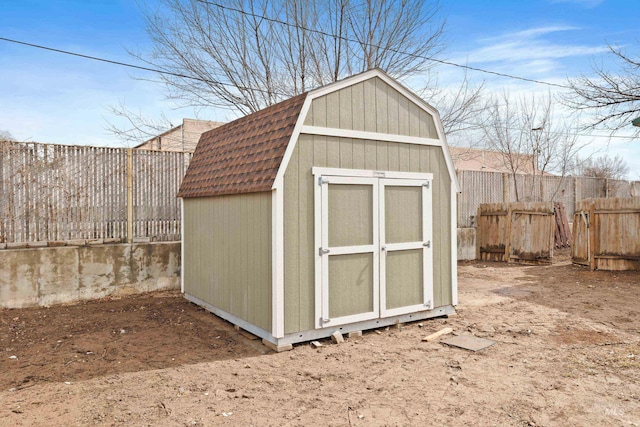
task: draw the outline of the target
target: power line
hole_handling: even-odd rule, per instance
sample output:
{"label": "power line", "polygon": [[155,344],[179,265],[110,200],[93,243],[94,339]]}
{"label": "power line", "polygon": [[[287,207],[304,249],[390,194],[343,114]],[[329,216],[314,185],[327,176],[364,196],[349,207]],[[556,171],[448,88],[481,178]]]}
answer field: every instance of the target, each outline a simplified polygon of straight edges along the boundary
{"label": "power line", "polygon": [[254,13],[204,0],[197,0],[198,2],[234,12],[261,19],[271,22],[303,30],[353,43],[358,43],[378,49],[384,49],[398,54],[431,61],[441,64],[484,73],[512,79],[566,89],[571,89],[570,86],[538,80],[480,68],[425,56],[411,53],[388,47],[385,47],[370,43],[366,43],[343,36],[294,24],[278,19],[272,18]]}
{"label": "power line", "polygon": [[[640,139],[640,137],[629,135],[612,135],[581,133],[578,131],[573,132],[569,132],[568,135],[571,136],[581,137],[604,138],[610,138],[623,139],[636,140]],[[461,124],[466,125],[470,128],[476,130],[482,128],[483,126],[477,123],[465,122],[458,122]],[[525,132],[522,128],[514,127],[508,126],[510,127],[501,126],[500,129],[505,129],[510,130],[516,132]],[[531,129],[532,133],[540,129]]]}
{"label": "power line", "polygon": [[[50,47],[26,42],[2,37],[0,37],[0,40],[26,46],[54,52],[78,57],[125,67],[146,71],[182,78],[194,80],[210,84],[232,87],[242,90],[252,90],[267,93],[275,93],[262,89],[256,88],[244,87],[211,79],[207,79],[164,70],[137,65],[108,59],[69,51]],[[286,96],[285,94],[279,93],[275,94]]]}

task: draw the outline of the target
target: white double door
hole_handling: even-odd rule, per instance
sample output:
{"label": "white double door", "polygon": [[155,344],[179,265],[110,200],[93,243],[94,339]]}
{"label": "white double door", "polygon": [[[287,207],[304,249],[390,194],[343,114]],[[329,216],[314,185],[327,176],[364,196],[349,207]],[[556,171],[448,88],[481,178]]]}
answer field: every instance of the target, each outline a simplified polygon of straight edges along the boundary
{"label": "white double door", "polygon": [[316,240],[318,251],[316,262],[316,309],[317,327],[324,327],[404,314],[433,308],[432,257],[432,174],[402,174],[410,178],[385,178],[358,176],[321,175],[317,177],[316,202],[320,205],[316,212]]}

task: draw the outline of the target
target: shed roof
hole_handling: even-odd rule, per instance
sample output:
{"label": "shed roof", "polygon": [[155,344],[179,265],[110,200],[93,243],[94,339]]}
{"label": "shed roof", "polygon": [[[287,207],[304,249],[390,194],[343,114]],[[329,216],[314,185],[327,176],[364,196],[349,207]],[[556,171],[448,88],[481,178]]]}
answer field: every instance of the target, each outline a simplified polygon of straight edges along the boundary
{"label": "shed roof", "polygon": [[206,132],[202,135],[177,196],[182,198],[203,197],[254,192],[269,191],[272,187],[307,94],[304,93]]}
{"label": "shed roof", "polygon": [[[281,183],[286,166],[295,145],[295,133],[305,102],[376,76],[380,78],[439,120],[438,112],[423,100],[379,69],[375,68],[299,95],[214,129],[203,134],[198,144],[177,196],[183,198],[204,197],[265,191],[269,191]],[[460,192],[455,171],[441,124],[437,124],[448,171],[456,191]]]}

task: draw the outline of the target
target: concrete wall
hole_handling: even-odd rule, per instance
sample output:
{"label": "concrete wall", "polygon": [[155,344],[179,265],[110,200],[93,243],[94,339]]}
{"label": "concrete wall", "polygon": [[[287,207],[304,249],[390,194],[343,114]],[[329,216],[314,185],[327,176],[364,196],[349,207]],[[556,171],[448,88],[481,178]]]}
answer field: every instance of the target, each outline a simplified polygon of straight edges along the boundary
{"label": "concrete wall", "polygon": [[99,298],[109,295],[122,295],[169,288],[176,289],[180,287],[180,242],[163,243],[97,245],[93,246],[73,246],[30,249],[8,249],[0,251],[0,308],[16,308],[32,306],[40,306]]}
{"label": "concrete wall", "polygon": [[457,228],[457,254],[458,260],[476,260],[476,228]]}

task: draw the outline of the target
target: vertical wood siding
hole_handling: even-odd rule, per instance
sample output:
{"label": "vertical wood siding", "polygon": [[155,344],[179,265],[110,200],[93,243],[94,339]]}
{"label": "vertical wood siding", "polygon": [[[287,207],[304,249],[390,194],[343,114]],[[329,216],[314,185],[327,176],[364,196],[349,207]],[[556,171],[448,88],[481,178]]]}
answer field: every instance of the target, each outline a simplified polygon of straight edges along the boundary
{"label": "vertical wood siding", "polygon": [[223,310],[247,321],[271,333],[271,277],[271,192],[225,196],[184,199],[185,226],[183,267],[185,276],[185,292]]}
{"label": "vertical wood siding", "polygon": [[314,208],[313,204],[314,184],[311,170],[313,166],[339,168],[385,170],[430,173],[434,174],[433,188],[434,302],[436,307],[451,304],[451,244],[450,189],[451,183],[441,148],[371,140],[364,140],[308,135],[301,135],[294,151],[285,175],[284,185],[285,261],[284,269],[285,281],[285,334],[313,329],[314,303]]}
{"label": "vertical wood siding", "polygon": [[423,110],[378,77],[370,79],[318,98],[314,100],[304,123],[306,125],[393,134],[431,138],[438,138],[434,120],[432,116]]}

